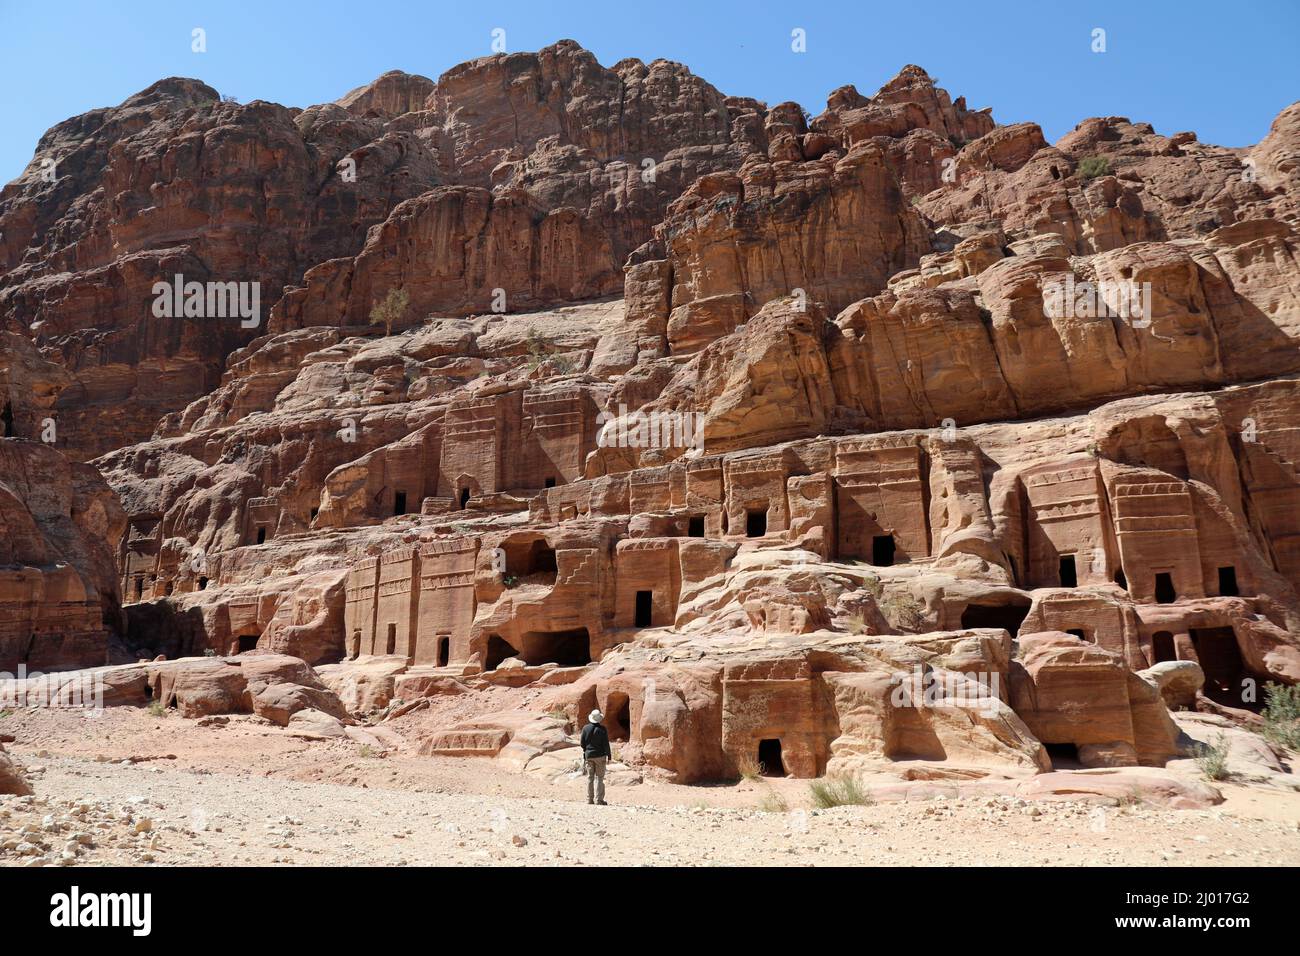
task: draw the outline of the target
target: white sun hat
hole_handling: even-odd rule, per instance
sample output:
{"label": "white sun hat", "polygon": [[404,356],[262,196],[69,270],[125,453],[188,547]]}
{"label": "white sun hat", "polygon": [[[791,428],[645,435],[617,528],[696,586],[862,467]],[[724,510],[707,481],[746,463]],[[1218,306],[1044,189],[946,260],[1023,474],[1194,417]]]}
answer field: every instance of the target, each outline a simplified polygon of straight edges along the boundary
{"label": "white sun hat", "polygon": [[594,710],[589,713],[589,721],[593,723],[598,723],[602,721],[604,715],[597,709]]}

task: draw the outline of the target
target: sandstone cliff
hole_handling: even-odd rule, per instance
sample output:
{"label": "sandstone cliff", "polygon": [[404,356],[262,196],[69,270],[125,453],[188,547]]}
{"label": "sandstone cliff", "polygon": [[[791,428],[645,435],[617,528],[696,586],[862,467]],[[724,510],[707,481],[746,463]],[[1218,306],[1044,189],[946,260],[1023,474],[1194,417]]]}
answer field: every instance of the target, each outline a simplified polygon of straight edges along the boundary
{"label": "sandstone cliff", "polygon": [[[356,711],[445,694],[529,687],[528,706],[461,716],[423,741],[424,753],[496,755],[525,767],[567,747],[562,724],[599,705],[628,759],[690,781],[732,776],[754,765],[806,777],[914,763],[915,773],[1034,774],[1069,753],[1084,766],[1162,764],[1185,749],[1165,701],[1248,720],[1250,686],[1300,680],[1300,301],[1297,106],[1286,109],[1257,147],[1232,151],[1118,117],[1086,119],[1054,145],[1031,123],[1001,126],[909,65],[872,97],[843,86],[820,114],[723,94],[678,63],[628,60],[607,68],[570,40],[536,52],[481,58],[432,79],[393,71],[331,103],[304,109],[227,102],[199,81],[167,79],[121,104],[61,123],[41,139],[31,171],[0,193],[0,307],[5,347],[0,515],[10,538],[1,658],[61,667],[103,663],[120,643],[138,656],[286,654],[316,666]],[[259,319],[157,314],[155,284],[178,274],[201,283],[258,283]],[[1152,667],[1195,664],[1203,685],[1164,687]],[[409,307],[383,328],[370,312],[393,289]],[[337,711],[306,676],[298,696]],[[235,666],[216,661],[199,669],[219,685]]]}

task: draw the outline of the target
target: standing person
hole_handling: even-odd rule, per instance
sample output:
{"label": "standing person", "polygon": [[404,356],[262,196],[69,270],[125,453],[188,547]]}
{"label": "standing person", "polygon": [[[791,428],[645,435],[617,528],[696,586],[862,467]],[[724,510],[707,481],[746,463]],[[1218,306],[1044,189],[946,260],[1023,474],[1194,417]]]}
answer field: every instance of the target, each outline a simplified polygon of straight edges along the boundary
{"label": "standing person", "polygon": [[604,780],[607,761],[612,757],[608,732],[602,724],[603,714],[596,708],[589,715],[589,723],[583,728],[580,738],[584,760],[584,768],[587,779],[587,804],[606,805]]}

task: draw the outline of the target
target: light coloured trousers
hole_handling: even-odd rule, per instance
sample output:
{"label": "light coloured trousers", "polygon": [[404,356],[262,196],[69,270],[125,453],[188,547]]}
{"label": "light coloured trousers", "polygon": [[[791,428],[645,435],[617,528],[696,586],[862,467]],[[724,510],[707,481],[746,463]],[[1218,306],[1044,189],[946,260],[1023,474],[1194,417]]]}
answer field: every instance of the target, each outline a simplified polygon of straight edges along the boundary
{"label": "light coloured trousers", "polygon": [[588,802],[597,801],[604,801],[605,795],[605,785],[604,780],[607,761],[606,756],[596,758],[588,758],[585,762],[584,768],[587,779],[587,792]]}

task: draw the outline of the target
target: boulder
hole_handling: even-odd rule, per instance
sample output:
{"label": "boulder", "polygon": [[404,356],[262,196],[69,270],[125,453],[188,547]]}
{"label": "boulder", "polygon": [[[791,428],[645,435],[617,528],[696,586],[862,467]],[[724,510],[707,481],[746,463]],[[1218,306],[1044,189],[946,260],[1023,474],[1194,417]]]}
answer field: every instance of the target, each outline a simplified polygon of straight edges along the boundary
{"label": "boulder", "polygon": [[1155,682],[1165,703],[1171,711],[1194,709],[1197,695],[1204,685],[1205,675],[1199,664],[1191,660],[1161,661],[1147,669],[1138,672],[1139,676]]}
{"label": "boulder", "polygon": [[6,794],[22,796],[32,794],[32,789],[4,749],[0,743],[0,794]]}

